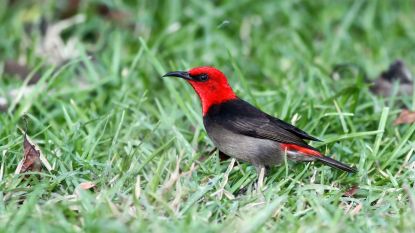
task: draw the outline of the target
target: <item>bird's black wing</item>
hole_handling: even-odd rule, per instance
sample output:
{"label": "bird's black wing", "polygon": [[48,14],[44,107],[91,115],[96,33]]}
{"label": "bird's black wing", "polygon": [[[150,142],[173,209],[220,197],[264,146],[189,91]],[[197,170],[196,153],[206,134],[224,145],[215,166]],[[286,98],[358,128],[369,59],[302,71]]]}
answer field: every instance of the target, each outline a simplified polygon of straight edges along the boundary
{"label": "bird's black wing", "polygon": [[279,119],[268,115],[268,118],[273,122],[286,130],[291,132],[296,135],[302,138],[303,139],[315,141],[322,141],[308,134],[302,130],[294,126]]}
{"label": "bird's black wing", "polygon": [[302,139],[318,140],[303,131],[291,125],[269,115],[263,112],[246,102],[240,99],[236,99],[217,105],[211,107],[205,116],[205,124],[215,124],[237,133],[253,137],[273,140],[282,143],[294,144],[308,148],[312,148]]}

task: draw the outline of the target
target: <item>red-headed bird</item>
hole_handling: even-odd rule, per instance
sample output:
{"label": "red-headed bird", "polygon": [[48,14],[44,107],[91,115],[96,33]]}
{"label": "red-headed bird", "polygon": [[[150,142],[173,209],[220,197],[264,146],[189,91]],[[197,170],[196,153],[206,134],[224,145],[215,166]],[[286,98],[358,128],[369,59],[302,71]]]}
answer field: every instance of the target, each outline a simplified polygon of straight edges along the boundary
{"label": "red-headed bird", "polygon": [[258,172],[266,167],[280,164],[284,159],[285,153],[288,160],[299,161],[320,161],[329,166],[348,172],[356,172],[356,169],[349,166],[324,155],[316,149],[306,143],[304,140],[321,141],[292,125],[261,111],[245,101],[237,97],[228,83],[226,76],[219,70],[213,67],[204,66],[191,69],[188,71],[176,71],[167,73],[163,77],[167,76],[183,78],[190,84],[198,95],[201,101],[203,116],[203,123],[209,137],[222,154],[253,164],[256,168]]}

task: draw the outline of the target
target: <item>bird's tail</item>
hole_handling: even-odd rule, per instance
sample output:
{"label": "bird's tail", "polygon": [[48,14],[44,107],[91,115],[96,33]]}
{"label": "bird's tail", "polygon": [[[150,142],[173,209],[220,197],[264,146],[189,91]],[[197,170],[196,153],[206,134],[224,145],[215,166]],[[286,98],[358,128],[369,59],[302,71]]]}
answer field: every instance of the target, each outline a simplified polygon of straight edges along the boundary
{"label": "bird's tail", "polygon": [[349,166],[329,157],[325,156],[316,149],[310,146],[301,146],[293,144],[281,144],[281,148],[283,151],[287,151],[292,160],[303,161],[312,161],[317,160],[331,167],[339,169],[350,173],[354,173],[358,171],[356,169]]}
{"label": "bird's tail", "polygon": [[315,158],[325,164],[331,167],[335,168],[351,173],[356,173],[357,171],[356,169],[351,167],[336,160],[329,157],[323,156],[316,156]]}

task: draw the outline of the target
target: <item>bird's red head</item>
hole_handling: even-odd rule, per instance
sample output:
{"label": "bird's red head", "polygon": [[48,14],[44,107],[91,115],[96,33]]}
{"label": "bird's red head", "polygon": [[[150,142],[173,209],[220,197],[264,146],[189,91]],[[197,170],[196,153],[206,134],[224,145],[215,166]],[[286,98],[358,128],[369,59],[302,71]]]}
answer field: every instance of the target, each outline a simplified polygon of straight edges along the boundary
{"label": "bird's red head", "polygon": [[168,76],[179,77],[184,79],[188,81],[198,95],[201,101],[203,114],[205,115],[211,106],[215,104],[219,104],[237,98],[237,97],[228,83],[226,76],[219,70],[213,67],[205,66],[197,67],[190,70],[188,72],[184,71],[178,71],[170,72],[163,76]]}

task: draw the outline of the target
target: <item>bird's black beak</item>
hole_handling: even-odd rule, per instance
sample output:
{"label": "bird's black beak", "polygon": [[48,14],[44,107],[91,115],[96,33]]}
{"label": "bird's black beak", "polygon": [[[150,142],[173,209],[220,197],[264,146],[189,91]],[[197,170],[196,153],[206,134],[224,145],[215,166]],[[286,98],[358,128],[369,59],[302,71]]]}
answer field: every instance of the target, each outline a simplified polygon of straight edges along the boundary
{"label": "bird's black beak", "polygon": [[162,76],[163,77],[177,77],[182,78],[188,80],[192,80],[192,78],[188,72],[184,71],[172,71],[174,72],[169,72]]}

